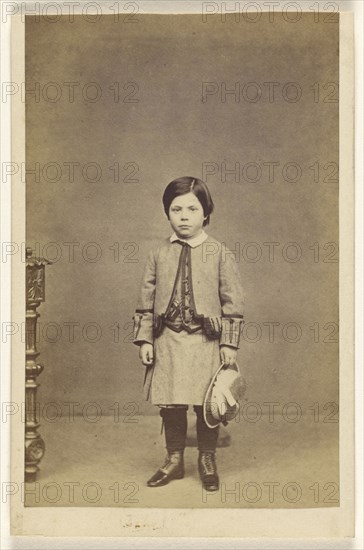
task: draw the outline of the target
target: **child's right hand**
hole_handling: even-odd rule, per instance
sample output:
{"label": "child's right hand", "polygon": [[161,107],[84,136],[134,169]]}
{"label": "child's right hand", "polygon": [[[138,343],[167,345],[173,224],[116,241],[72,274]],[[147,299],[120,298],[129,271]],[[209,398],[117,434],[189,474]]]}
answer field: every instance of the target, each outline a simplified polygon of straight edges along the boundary
{"label": "child's right hand", "polygon": [[153,345],[147,342],[145,342],[140,346],[139,353],[140,358],[143,364],[143,365],[148,366],[152,365],[154,360],[154,352]]}

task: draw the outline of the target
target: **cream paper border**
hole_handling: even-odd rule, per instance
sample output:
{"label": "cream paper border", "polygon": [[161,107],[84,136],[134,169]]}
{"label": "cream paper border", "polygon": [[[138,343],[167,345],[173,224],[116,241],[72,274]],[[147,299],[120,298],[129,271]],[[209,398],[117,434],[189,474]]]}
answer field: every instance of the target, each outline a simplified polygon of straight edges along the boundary
{"label": "cream paper border", "polygon": [[[354,140],[354,102],[353,17],[351,13],[340,13],[340,20],[340,216],[340,412],[340,508],[293,509],[222,509],[94,508],[25,508],[19,493],[11,498],[11,535],[34,535],[68,537],[210,537],[292,538],[321,537],[333,538],[354,536],[354,309],[354,185],[353,162]],[[25,243],[25,187],[19,172],[12,177],[12,242]],[[12,321],[20,325],[24,321],[25,303],[25,264],[19,255],[12,255]],[[23,483],[24,461],[24,424],[18,414],[12,417],[11,468],[12,482],[21,487]],[[14,95],[12,106],[12,161],[18,163],[25,162],[25,107],[19,95]],[[12,16],[12,82],[24,82],[24,24],[19,16]],[[12,339],[12,402],[21,403],[25,401],[24,372],[25,346]]]}

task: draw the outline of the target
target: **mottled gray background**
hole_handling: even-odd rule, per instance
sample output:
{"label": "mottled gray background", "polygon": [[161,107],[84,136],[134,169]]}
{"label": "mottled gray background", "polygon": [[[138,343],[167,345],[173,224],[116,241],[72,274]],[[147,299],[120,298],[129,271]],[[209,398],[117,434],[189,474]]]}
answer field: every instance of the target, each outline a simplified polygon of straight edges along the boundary
{"label": "mottled gray background", "polygon": [[[317,183],[309,166],[338,161],[338,102],[324,102],[331,89],[322,87],[329,82],[338,82],[338,23],[313,23],[313,14],[306,14],[295,25],[278,17],[271,24],[266,17],[254,24],[229,18],[224,24],[218,16],[203,23],[200,15],[138,15],[138,23],[115,22],[111,14],[92,24],[77,16],[72,24],[66,17],[56,23],[26,18],[26,78],[29,88],[39,81],[41,93],[49,81],[61,85],[62,97],[56,102],[28,95],[26,105],[26,151],[28,168],[53,162],[64,168],[59,181],[50,182],[55,172],[37,182],[32,174],[27,175],[27,244],[57,242],[63,256],[46,270],[46,302],[39,309],[41,326],[48,326],[47,337],[41,336],[39,346],[45,369],[40,378],[39,402],[65,403],[98,401],[104,412],[112,414],[113,403],[139,402],[142,413],[155,414],[156,409],[142,401],[141,392],[144,370],[139,361],[137,348],[130,342],[131,324],[144,262],[150,246],[171,233],[160,199],[167,182],[181,175],[203,176],[202,163],[233,164],[280,162],[274,181],[269,183],[267,167],[257,183],[229,176],[224,183],[220,172],[206,178],[217,206],[207,231],[231,248],[255,241],[262,249],[262,258],[254,263],[238,257],[246,293],[246,322],[260,323],[263,338],[254,344],[243,338],[238,360],[248,383],[247,399],[262,404],[271,400],[283,404],[295,400],[307,412],[312,404],[338,400],[338,343],[323,343],[332,329],[324,324],[338,321],[338,263],[323,262],[330,251],[322,249],[326,242],[338,242],[338,182],[323,180],[332,170],[323,167]],[[228,96],[223,103],[218,93],[201,102],[202,82],[226,83],[226,88],[255,81],[264,92],[256,103]],[[99,182],[88,183],[76,167],[74,182],[70,182],[64,162],[99,163],[103,171]],[[288,343],[282,336],[282,325],[293,321],[300,324],[303,335],[298,343]],[[282,85],[292,81],[300,84],[303,96],[299,102],[286,102],[282,97]],[[300,243],[303,257],[294,264],[283,260],[282,246],[290,242]],[[283,180],[281,167],[288,162],[300,163],[303,175],[296,183]],[[96,344],[82,339],[81,327],[90,322],[99,323],[103,334]],[[85,101],[80,90],[88,82],[98,82],[103,95],[95,104]],[[89,241],[100,244],[102,258],[93,264],[84,260],[80,250]],[[137,182],[124,182],[127,162],[138,163]],[[122,101],[132,89],[122,87],[129,82],[138,83],[137,102]],[[269,341],[267,322],[279,322],[274,343]],[[74,103],[69,103],[66,82],[77,82]],[[273,263],[269,261],[268,249],[263,242],[278,242]],[[265,82],[279,82],[272,102],[269,98]],[[114,183],[110,165],[120,163],[120,182]],[[70,263],[66,243],[81,243]],[[70,342],[65,323],[76,322],[74,342]],[[48,323],[59,323],[63,335],[52,344],[55,332]],[[120,82],[120,101],[116,103],[109,87]],[[320,243],[320,261],[313,262],[313,243]],[[116,241],[120,247],[120,262],[116,262],[111,248]],[[320,323],[319,342],[314,343],[313,323]],[[317,103],[314,99],[314,83],[323,92]],[[115,342],[114,324],[120,325],[120,342]],[[49,97],[54,97],[54,89],[48,88]],[[45,249],[53,256],[55,248]]]}

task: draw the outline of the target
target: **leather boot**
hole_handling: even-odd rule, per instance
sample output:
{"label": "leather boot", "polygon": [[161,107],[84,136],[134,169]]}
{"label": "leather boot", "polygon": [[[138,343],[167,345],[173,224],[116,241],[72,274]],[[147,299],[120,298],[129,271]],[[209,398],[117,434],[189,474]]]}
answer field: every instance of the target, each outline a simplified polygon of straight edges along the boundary
{"label": "leather boot", "polygon": [[157,487],[162,486],[168,484],[170,480],[177,479],[182,479],[184,476],[184,468],[183,451],[171,451],[173,452],[168,452],[165,463],[162,467],[158,469],[156,473],[146,482],[149,487]]}
{"label": "leather boot", "polygon": [[196,414],[196,426],[199,455],[198,460],[198,469],[202,484],[204,489],[208,491],[217,491],[219,488],[219,479],[215,459],[215,454],[219,430],[219,426],[213,428],[209,428],[204,419],[203,414],[203,407],[197,405],[193,407]]}
{"label": "leather boot", "polygon": [[217,473],[217,469],[215,461],[215,451],[200,451],[198,459],[198,468],[203,487],[207,491],[217,491],[219,488],[219,478]]}
{"label": "leather boot", "polygon": [[165,430],[165,436],[167,452],[165,463],[147,482],[148,487],[157,487],[165,485],[174,479],[182,479],[184,476],[184,461],[183,456],[185,445],[187,430],[187,412],[188,406],[183,406],[179,407],[162,407],[160,411],[160,416],[162,417]]}

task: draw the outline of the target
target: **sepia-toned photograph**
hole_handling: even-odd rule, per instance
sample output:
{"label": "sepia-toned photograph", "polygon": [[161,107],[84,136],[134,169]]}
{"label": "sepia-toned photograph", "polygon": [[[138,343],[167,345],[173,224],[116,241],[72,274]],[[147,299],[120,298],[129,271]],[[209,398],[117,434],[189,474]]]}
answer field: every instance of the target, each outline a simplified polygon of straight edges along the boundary
{"label": "sepia-toned photograph", "polygon": [[[121,536],[227,536],[218,514],[233,514],[236,537],[246,528],[255,537],[265,513],[282,514],[275,528],[261,527],[263,537],[286,523],[291,537],[307,528],[315,536],[348,536],[353,526],[351,483],[353,474],[342,454],[343,435],[352,436],[352,412],[344,385],[352,380],[353,326],[349,320],[353,288],[352,219],[343,227],[343,212],[350,216],[353,194],[351,159],[342,161],[342,62],[352,57],[350,19],[332,8],[319,9],[263,9],[253,2],[229,11],[220,2],[203,2],[194,13],[147,13],[135,1],[101,8],[89,2],[75,12],[60,3],[42,4],[38,12],[25,12],[12,39],[21,37],[23,81],[9,83],[5,91],[23,110],[23,160],[17,157],[7,171],[23,194],[21,207],[24,238],[6,249],[25,291],[22,320],[6,329],[19,351],[14,357],[25,357],[25,383],[17,363],[17,392],[24,398],[7,409],[19,438],[14,456],[21,479],[22,522],[13,519],[16,534],[28,534],[24,519],[28,513],[38,535],[36,518],[49,513],[60,519],[50,528],[53,533],[117,536],[115,529],[100,526],[97,517],[117,517]],[[96,514],[81,527],[78,514],[88,514],[91,507]],[[240,525],[239,514],[253,514],[250,527]],[[349,70],[346,97],[353,100]],[[353,440],[349,441],[346,452],[353,453]],[[8,491],[15,500],[17,490],[12,486]],[[316,518],[309,527],[303,518]]]}

